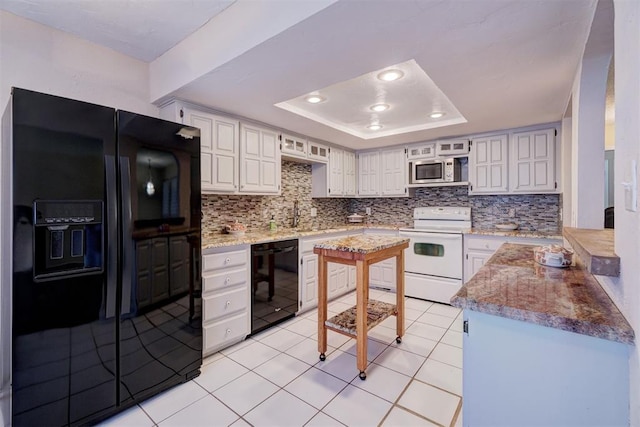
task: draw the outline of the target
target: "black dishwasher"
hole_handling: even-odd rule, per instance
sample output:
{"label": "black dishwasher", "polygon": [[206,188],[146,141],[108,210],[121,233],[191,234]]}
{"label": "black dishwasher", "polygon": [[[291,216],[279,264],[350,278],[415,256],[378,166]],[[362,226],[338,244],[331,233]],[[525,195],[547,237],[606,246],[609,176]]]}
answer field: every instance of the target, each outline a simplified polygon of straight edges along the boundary
{"label": "black dishwasher", "polygon": [[298,308],[298,239],[251,245],[251,271],[252,277],[251,281],[252,303],[251,312],[252,316],[251,327],[251,335],[256,333],[294,316]]}

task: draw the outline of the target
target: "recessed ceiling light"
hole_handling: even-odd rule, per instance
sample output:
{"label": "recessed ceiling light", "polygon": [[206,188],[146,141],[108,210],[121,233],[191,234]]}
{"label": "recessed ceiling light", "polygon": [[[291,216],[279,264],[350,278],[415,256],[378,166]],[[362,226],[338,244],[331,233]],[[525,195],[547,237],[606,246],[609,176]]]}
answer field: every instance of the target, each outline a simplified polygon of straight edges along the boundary
{"label": "recessed ceiling light", "polygon": [[394,81],[399,79],[403,77],[404,73],[402,71],[395,69],[391,69],[393,70],[387,70],[382,72],[377,75],[378,79],[385,81]]}
{"label": "recessed ceiling light", "polygon": [[429,115],[430,118],[435,119],[443,117],[446,114],[443,112],[434,112]]}
{"label": "recessed ceiling light", "polygon": [[383,126],[379,124],[372,124],[366,127],[370,130],[375,131],[382,129]]}
{"label": "recessed ceiling light", "polygon": [[388,104],[384,104],[380,103],[382,104],[376,104],[370,107],[371,110],[376,112],[380,112],[385,111],[391,107]]}
{"label": "recessed ceiling light", "polygon": [[327,98],[325,98],[319,95],[310,95],[305,98],[305,100],[308,102],[314,104],[322,102]]}

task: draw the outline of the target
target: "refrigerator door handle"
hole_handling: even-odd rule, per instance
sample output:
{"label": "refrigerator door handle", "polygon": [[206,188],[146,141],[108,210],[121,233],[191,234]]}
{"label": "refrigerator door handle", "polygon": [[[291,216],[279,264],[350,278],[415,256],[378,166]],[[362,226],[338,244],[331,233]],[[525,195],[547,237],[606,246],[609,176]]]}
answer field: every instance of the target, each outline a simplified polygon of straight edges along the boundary
{"label": "refrigerator door handle", "polygon": [[121,260],[122,272],[122,287],[121,314],[125,314],[130,313],[131,309],[132,294],[133,290],[132,283],[133,266],[135,254],[133,246],[132,233],[131,182],[131,174],[129,158],[121,156],[119,160],[120,166],[120,184],[121,206],[121,228],[122,256]]}
{"label": "refrigerator door handle", "polygon": [[110,155],[105,155],[105,162],[106,186],[106,213],[107,221],[106,244],[107,260],[106,273],[107,287],[106,291],[105,318],[111,318],[115,316],[117,288],[117,265],[118,261],[117,228],[117,195],[116,168],[115,157]]}

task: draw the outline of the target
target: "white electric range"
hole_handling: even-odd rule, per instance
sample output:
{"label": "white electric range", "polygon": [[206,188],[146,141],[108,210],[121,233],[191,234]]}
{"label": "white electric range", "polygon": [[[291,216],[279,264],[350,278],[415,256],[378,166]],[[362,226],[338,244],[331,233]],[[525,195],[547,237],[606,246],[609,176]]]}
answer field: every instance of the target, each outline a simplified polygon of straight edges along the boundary
{"label": "white electric range", "polygon": [[463,232],[471,227],[471,207],[420,207],[414,209],[414,228],[400,229],[400,236],[409,237],[410,241],[409,247],[405,250],[405,295],[428,300],[449,304],[451,297],[462,287],[463,263]]}

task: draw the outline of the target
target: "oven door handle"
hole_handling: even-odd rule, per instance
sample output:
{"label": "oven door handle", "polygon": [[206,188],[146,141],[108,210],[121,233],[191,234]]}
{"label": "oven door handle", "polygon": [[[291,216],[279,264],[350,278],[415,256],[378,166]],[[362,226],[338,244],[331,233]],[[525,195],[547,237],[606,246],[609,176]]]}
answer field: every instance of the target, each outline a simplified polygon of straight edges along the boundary
{"label": "oven door handle", "polygon": [[454,233],[440,233],[420,232],[402,231],[398,234],[402,237],[408,237],[422,240],[427,239],[450,240],[458,240],[462,238],[462,234]]}

